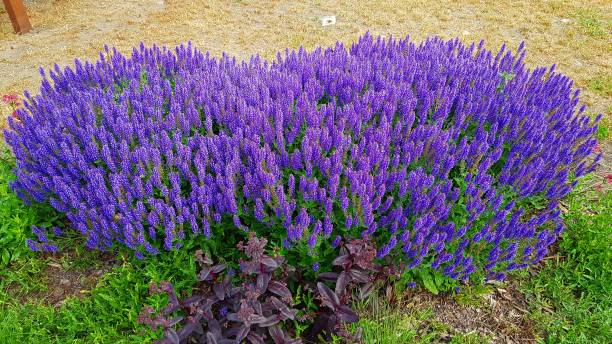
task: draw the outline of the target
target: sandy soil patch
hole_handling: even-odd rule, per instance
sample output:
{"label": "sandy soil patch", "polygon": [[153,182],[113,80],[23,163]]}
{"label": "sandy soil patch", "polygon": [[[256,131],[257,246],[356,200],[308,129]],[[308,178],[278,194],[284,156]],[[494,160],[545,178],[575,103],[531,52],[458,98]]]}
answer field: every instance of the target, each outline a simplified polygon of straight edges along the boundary
{"label": "sandy soil patch", "polygon": [[[430,35],[439,35],[445,38],[459,37],[468,42],[485,39],[489,48],[497,49],[503,42],[514,48],[524,39],[528,50],[527,61],[531,66],[557,64],[559,69],[576,80],[578,86],[585,87],[594,77],[609,78],[612,63],[611,54],[610,27],[612,20],[612,1],[515,1],[511,6],[498,2],[456,1],[441,2],[435,1],[187,1],[162,0],[25,0],[34,29],[31,33],[21,36],[14,35],[6,14],[0,9],[0,94],[12,92],[20,93],[25,89],[35,90],[39,84],[38,67],[50,68],[55,62],[61,65],[71,64],[74,58],[94,59],[104,44],[114,45],[125,53],[141,42],[173,46],[190,40],[199,48],[219,55],[224,51],[242,60],[257,53],[266,58],[273,58],[276,52],[287,48],[327,46],[338,40],[349,43],[368,30],[374,34],[401,37],[409,35],[418,41]],[[592,112],[610,113],[610,95],[586,90],[583,97]],[[336,25],[322,26],[319,18],[325,15],[336,15]]]}

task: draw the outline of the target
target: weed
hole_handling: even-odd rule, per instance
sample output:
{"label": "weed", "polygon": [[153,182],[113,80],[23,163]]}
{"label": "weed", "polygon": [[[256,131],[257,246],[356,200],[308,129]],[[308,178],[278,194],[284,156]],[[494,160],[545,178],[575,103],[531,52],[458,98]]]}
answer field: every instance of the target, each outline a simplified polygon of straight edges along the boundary
{"label": "weed", "polygon": [[602,96],[607,97],[612,97],[612,75],[604,75],[602,76],[598,76],[588,81],[587,85],[589,89]]}
{"label": "weed", "polygon": [[594,10],[579,10],[576,16],[578,23],[580,26],[581,31],[589,36],[596,38],[602,38],[607,36],[609,32],[609,24],[602,18],[602,14],[598,11]]}

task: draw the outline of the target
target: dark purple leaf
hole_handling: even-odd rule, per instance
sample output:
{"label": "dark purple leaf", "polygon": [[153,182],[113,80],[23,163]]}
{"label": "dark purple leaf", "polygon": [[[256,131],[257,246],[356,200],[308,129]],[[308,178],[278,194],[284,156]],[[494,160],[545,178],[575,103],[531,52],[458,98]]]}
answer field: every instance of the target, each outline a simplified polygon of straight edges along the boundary
{"label": "dark purple leaf", "polygon": [[317,284],[317,288],[321,297],[323,304],[333,310],[336,309],[340,302],[338,297],[334,291],[333,291],[324,284],[322,282],[318,282]]}
{"label": "dark purple leaf", "polygon": [[266,317],[262,316],[258,314],[251,314],[248,319],[249,322],[253,324],[258,324],[263,322],[266,321]]}
{"label": "dark purple leaf", "polygon": [[313,342],[317,340],[320,334],[324,332],[330,332],[335,326],[337,322],[337,319],[335,315],[331,314],[324,313],[320,313],[315,319],[312,325],[308,334],[308,339]]}
{"label": "dark purple leaf", "polygon": [[208,326],[209,332],[210,332],[216,336],[214,337],[221,337],[222,331],[221,324],[216,319],[212,319],[208,321]]}
{"label": "dark purple leaf", "polygon": [[282,283],[277,281],[273,281],[268,284],[268,290],[284,299],[289,298],[291,298],[291,293],[289,289]]}
{"label": "dark purple leaf", "polygon": [[341,321],[350,323],[357,322],[359,319],[358,315],[350,308],[348,306],[344,305],[340,305],[336,310],[336,314]]}
{"label": "dark purple leaf", "polygon": [[346,255],[341,255],[337,257],[333,260],[332,265],[337,266],[343,266],[350,261],[350,257],[347,253]]}
{"label": "dark purple leaf", "polygon": [[212,271],[212,269],[207,267],[205,268],[203,268],[198,275],[198,279],[199,281],[203,281],[208,280]]}
{"label": "dark purple leaf", "polygon": [[359,253],[363,246],[359,245],[355,243],[350,242],[345,245],[345,246],[352,255],[355,255]]}
{"label": "dark purple leaf", "polygon": [[281,256],[278,256],[274,258],[276,261],[278,266],[284,265],[283,264],[285,261],[285,257]]}
{"label": "dark purple leaf", "polygon": [[286,304],[280,300],[276,297],[275,296],[271,296],[269,299],[272,304],[275,308],[275,309],[279,309],[283,307],[286,307]]}
{"label": "dark purple leaf", "polygon": [[261,259],[261,263],[273,269],[277,268],[279,265],[275,259],[271,257],[265,257]]}
{"label": "dark purple leaf", "polygon": [[265,321],[262,322],[258,324],[261,327],[267,327],[272,326],[278,323],[279,321],[278,316],[274,315],[271,316],[266,318]]}
{"label": "dark purple leaf", "polygon": [[352,280],[356,281],[360,283],[367,283],[369,280],[369,275],[366,271],[357,269],[350,269],[349,274],[352,279]]}
{"label": "dark purple leaf", "polygon": [[270,335],[275,344],[285,344],[285,339],[284,341],[285,336],[284,331],[277,325],[275,325],[268,328],[269,330]]}
{"label": "dark purple leaf", "polygon": [[338,277],[338,274],[334,272],[323,272],[318,275],[318,278],[325,281],[336,281]]}
{"label": "dark purple leaf", "polygon": [[226,265],[224,264],[220,264],[213,266],[211,269],[213,273],[217,274],[226,269]]}
{"label": "dark purple leaf", "polygon": [[261,302],[257,301],[253,302],[252,306],[258,314],[263,314],[263,308]]}
{"label": "dark purple leaf", "polygon": [[186,323],[186,325],[178,330],[177,333],[181,341],[191,336],[194,332],[200,334],[204,334],[202,326],[200,322],[191,322],[191,321]]}
{"label": "dark purple leaf", "polygon": [[189,297],[181,302],[181,303],[183,307],[198,303],[199,302],[203,299],[203,297],[199,295],[194,295],[190,297]]}
{"label": "dark purple leaf", "polygon": [[251,332],[248,336],[247,339],[253,344],[265,344],[264,337],[259,334],[255,332]]}
{"label": "dark purple leaf", "polygon": [[350,282],[350,278],[348,274],[344,271],[342,271],[339,275],[335,288],[335,293],[336,295],[340,295],[344,294],[345,291],[348,283]]}
{"label": "dark purple leaf", "polygon": [[235,313],[230,313],[228,314],[227,315],[227,319],[231,321],[239,322],[240,321],[237,317],[237,314]]}
{"label": "dark purple leaf", "polygon": [[173,329],[169,328],[165,330],[165,337],[173,344],[180,344],[180,339],[177,333]]}
{"label": "dark purple leaf", "polygon": [[167,327],[171,327],[175,325],[181,321],[182,319],[183,321],[183,317],[179,316],[176,317],[168,321],[166,325]]}
{"label": "dark purple leaf", "polygon": [[260,293],[264,293],[268,288],[268,285],[271,279],[271,275],[267,273],[262,273],[257,276],[257,287]]}
{"label": "dark purple leaf", "polygon": [[217,344],[217,340],[215,336],[210,332],[207,332],[206,336],[207,342],[207,344]]}
{"label": "dark purple leaf", "polygon": [[201,264],[208,265],[212,265],[213,263],[213,261],[207,256],[205,256],[202,250],[197,250],[195,253],[196,261],[200,262]]}
{"label": "dark purple leaf", "polygon": [[362,300],[366,299],[371,293],[374,289],[374,285],[372,282],[368,282],[359,289],[359,299]]}
{"label": "dark purple leaf", "polygon": [[213,288],[212,288],[215,295],[219,300],[223,301],[225,298],[225,289],[222,283],[217,283],[213,285]]}
{"label": "dark purple leaf", "polygon": [[246,338],[250,331],[250,327],[243,325],[239,328],[239,330],[236,336],[236,341],[239,343]]}
{"label": "dark purple leaf", "polygon": [[284,308],[280,308],[280,313],[286,318],[293,320],[295,319],[295,314],[296,316],[297,311],[288,307],[282,307]]}

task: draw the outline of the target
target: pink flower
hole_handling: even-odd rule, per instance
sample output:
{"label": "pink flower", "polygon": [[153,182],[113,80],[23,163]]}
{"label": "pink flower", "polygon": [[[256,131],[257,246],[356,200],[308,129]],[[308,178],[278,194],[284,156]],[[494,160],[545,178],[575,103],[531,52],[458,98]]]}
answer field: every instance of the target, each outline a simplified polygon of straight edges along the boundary
{"label": "pink flower", "polygon": [[608,184],[612,184],[612,174],[609,174],[605,175],[605,178]]}
{"label": "pink flower", "polygon": [[601,152],[601,148],[599,144],[600,143],[596,143],[595,147],[593,148],[593,152],[595,153],[599,153]]}
{"label": "pink flower", "polygon": [[16,94],[7,94],[2,96],[2,102],[8,105],[14,105],[12,106],[18,105],[20,104],[20,100],[18,95]]}

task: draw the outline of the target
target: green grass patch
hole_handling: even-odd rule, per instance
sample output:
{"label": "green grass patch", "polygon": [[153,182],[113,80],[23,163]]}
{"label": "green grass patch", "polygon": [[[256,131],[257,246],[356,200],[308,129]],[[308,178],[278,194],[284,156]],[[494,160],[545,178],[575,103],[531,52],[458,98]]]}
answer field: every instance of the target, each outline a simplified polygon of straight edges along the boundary
{"label": "green grass patch", "polygon": [[[189,293],[191,288],[195,283],[195,261],[191,255],[177,251],[143,261],[127,258],[102,277],[88,295],[83,298],[69,298],[61,306],[45,305],[39,300],[31,299],[23,303],[22,299],[32,292],[45,292],[50,287],[44,283],[44,266],[48,263],[48,259],[31,259],[27,261],[17,261],[11,268],[0,271],[0,344],[19,343],[147,343],[159,337],[160,333],[155,333],[146,327],[138,324],[137,319],[143,305],[150,305],[161,308],[167,300],[158,295],[148,296],[149,283],[164,280],[171,280],[179,293]],[[79,269],[79,265],[71,264],[66,268]],[[80,262],[78,256],[75,261]]]}
{"label": "green grass patch", "polygon": [[431,309],[426,309],[408,312],[404,311],[397,305],[391,304],[382,297],[374,293],[364,302],[356,306],[361,318],[357,323],[349,325],[352,332],[361,331],[363,339],[365,343],[381,344],[392,343],[429,343],[440,337],[441,334],[448,329],[444,324],[437,322]]}
{"label": "green grass patch", "polygon": [[609,190],[600,192],[592,190],[574,193],[567,201],[569,213],[565,216],[567,228],[558,245],[558,250],[552,258],[545,261],[539,273],[526,282],[523,288],[532,307],[532,315],[544,334],[543,343],[609,343],[612,336],[612,251],[609,246],[612,241],[612,195]]}
{"label": "green grass patch", "polygon": [[610,27],[610,23],[604,17],[600,11],[592,9],[582,9],[576,14],[576,18],[579,25],[581,31],[585,34],[592,37],[597,38],[601,38],[606,37],[609,33]]}
{"label": "green grass patch", "polygon": [[63,220],[63,216],[55,211],[51,206],[39,204],[25,205],[15,194],[11,189],[9,185],[15,178],[13,171],[15,165],[13,156],[6,146],[0,143],[0,269],[17,260],[21,257],[30,256],[31,252],[25,243],[26,238],[31,237],[31,226],[36,225],[43,227],[50,227],[60,224]]}
{"label": "green grass patch", "polygon": [[589,80],[587,84],[588,88],[592,91],[602,96],[607,97],[612,97],[612,75],[602,75]]}
{"label": "green grass patch", "polygon": [[[431,308],[412,307],[408,310],[402,306],[402,302],[391,303],[374,292],[371,297],[356,306],[361,318],[357,323],[350,325],[349,330],[354,333],[361,331],[363,342],[370,344],[429,343],[444,342],[458,344],[489,343],[491,339],[476,332],[449,334],[455,332],[450,326],[439,321]],[[474,298],[478,297],[481,289],[466,291],[466,294],[473,294]]]}

